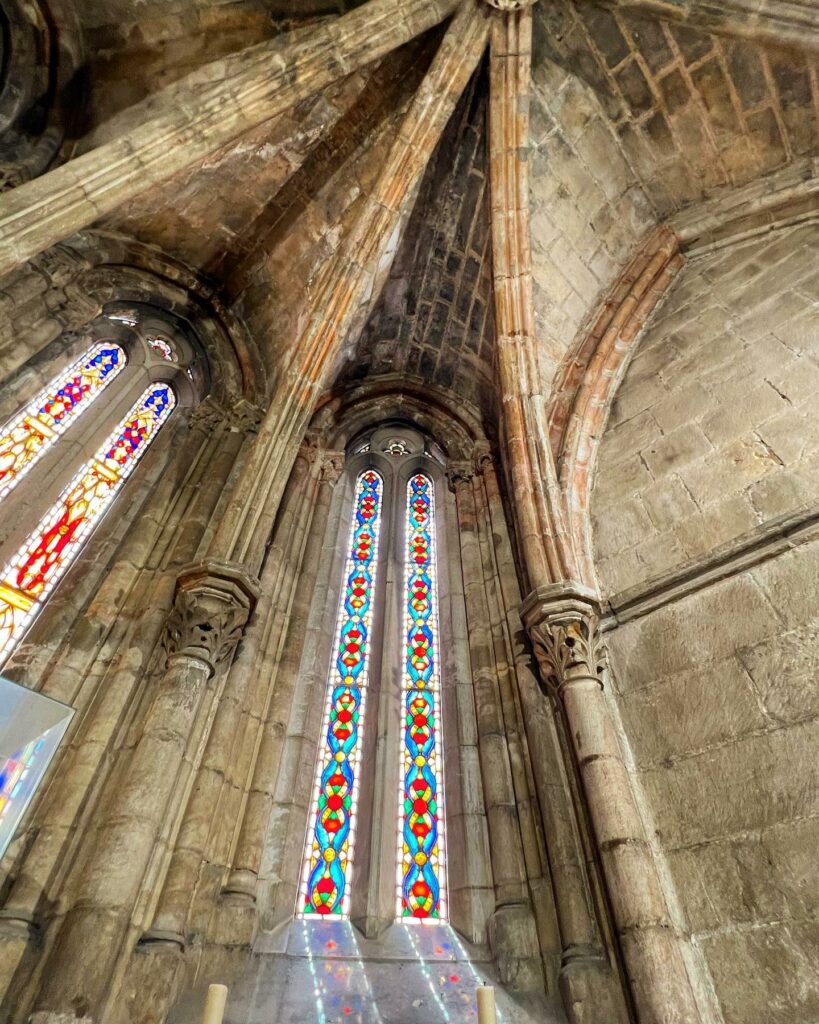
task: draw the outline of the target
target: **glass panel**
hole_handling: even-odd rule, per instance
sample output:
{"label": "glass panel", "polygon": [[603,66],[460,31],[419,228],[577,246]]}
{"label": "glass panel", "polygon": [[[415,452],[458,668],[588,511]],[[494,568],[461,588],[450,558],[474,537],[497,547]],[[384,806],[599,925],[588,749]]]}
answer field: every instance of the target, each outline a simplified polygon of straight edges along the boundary
{"label": "glass panel", "polygon": [[405,581],[405,651],[402,696],[403,722],[401,745],[401,789],[399,795],[397,898],[396,912],[399,918],[432,922],[447,921],[444,797],[439,675],[437,667],[438,627],[434,486],[428,477],[420,473],[411,477],[407,487]]}
{"label": "glass panel", "polygon": [[373,469],[360,474],[356,483],[354,517],[337,622],[336,639],[327,690],[322,740],[317,761],[315,784],[308,827],[298,908],[300,917],[346,917],[349,911],[349,893],[352,871],[358,790],[357,766],[360,758],[370,655],[370,634],[375,588],[384,481]]}
{"label": "glass panel", "polygon": [[90,461],[85,463],[14,557],[0,573],[0,661],[4,660],[38,612],[47,596],[67,570],[84,542],[114,498],[155,435],[174,407],[176,398],[168,384],[156,384],[147,389]]}
{"label": "glass panel", "polygon": [[0,498],[4,497],[45,453],[58,437],[94,400],[126,365],[125,352],[115,344],[99,344],[53,381],[0,431]]}
{"label": "glass panel", "polygon": [[24,813],[35,793],[74,713],[72,709],[40,694],[0,677],[0,858],[4,854]]}

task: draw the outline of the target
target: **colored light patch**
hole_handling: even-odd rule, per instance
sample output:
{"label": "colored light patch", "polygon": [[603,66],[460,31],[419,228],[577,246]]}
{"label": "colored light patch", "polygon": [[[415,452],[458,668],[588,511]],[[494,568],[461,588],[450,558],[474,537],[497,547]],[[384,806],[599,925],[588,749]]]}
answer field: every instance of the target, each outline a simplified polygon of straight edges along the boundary
{"label": "colored light patch", "polygon": [[440,686],[436,656],[438,627],[436,574],[434,485],[430,478],[419,472],[408,481],[406,515],[404,672],[402,693],[403,723],[401,746],[401,788],[399,800],[396,913],[400,919],[442,923],[447,917],[444,810],[443,805],[443,769],[440,728]]}
{"label": "colored light patch", "polygon": [[354,514],[337,623],[336,640],[328,683],[321,743],[318,755],[313,798],[308,826],[297,912],[303,918],[339,919],[347,916],[349,909],[349,880],[353,859],[358,785],[357,772],[362,739],[367,688],[372,614],[375,590],[383,489],[382,477],[372,469],[360,474],[356,482]]}

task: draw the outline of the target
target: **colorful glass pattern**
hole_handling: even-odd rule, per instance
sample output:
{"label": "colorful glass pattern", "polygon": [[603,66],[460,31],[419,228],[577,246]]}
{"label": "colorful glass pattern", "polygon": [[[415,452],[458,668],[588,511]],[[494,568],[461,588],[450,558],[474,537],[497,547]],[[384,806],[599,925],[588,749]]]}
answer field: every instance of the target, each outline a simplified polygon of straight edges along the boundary
{"label": "colorful glass pattern", "polygon": [[30,795],[31,787],[29,780],[32,769],[45,742],[45,736],[40,736],[17,751],[9,758],[0,758],[0,826],[2,826],[7,815],[15,805]]}
{"label": "colorful glass pattern", "polygon": [[45,453],[56,439],[123,369],[126,363],[125,353],[119,346],[112,344],[99,344],[55,379],[0,431],[0,498],[4,497]]}
{"label": "colorful glass pattern", "polygon": [[169,342],[158,336],[152,335],[147,337],[147,343],[153,352],[158,355],[167,362],[176,363],[177,359],[174,349]]}
{"label": "colorful glass pattern", "polygon": [[357,478],[351,538],[337,623],[336,639],[328,684],[321,744],[317,761],[316,776],[307,837],[299,899],[299,915],[306,918],[343,918],[349,914],[349,892],[352,870],[358,789],[357,771],[361,751],[370,654],[370,633],[375,592],[384,481],[375,470],[366,470]]}
{"label": "colorful glass pattern", "polygon": [[447,921],[443,762],[441,738],[440,681],[437,667],[438,620],[437,597],[434,486],[430,478],[418,472],[409,480],[407,488],[405,582],[405,650],[402,694],[401,783],[399,806],[397,887],[397,914],[399,918],[431,922]]}
{"label": "colorful glass pattern", "polygon": [[174,393],[167,384],[155,384],[148,388],[92,458],[84,464],[13,558],[0,573],[0,662],[4,659],[36,615],[47,596],[67,570],[87,537],[105,512],[155,435],[175,406]]}

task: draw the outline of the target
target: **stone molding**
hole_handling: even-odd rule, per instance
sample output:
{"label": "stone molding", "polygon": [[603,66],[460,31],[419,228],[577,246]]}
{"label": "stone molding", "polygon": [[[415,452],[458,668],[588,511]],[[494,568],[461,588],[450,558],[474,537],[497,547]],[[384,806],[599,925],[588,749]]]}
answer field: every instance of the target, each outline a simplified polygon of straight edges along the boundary
{"label": "stone molding", "polygon": [[192,411],[189,418],[189,425],[193,428],[202,428],[210,431],[223,423],[230,432],[251,433],[256,432],[263,417],[263,412],[259,407],[245,399],[240,399],[227,409],[223,407],[208,397]]}
{"label": "stone molding", "polygon": [[606,663],[606,650],[602,640],[600,625],[600,609],[595,592],[578,584],[554,584],[539,588],[527,597],[521,607],[521,617],[533,644],[543,682],[559,696],[567,684],[582,678],[593,679],[603,688],[603,674]]}
{"label": "stone molding", "polygon": [[259,594],[259,582],[240,566],[211,561],[185,567],[179,574],[174,605],[168,620],[164,642],[168,659],[184,657],[192,658],[205,663],[213,673],[218,664],[232,653],[241,636]]}

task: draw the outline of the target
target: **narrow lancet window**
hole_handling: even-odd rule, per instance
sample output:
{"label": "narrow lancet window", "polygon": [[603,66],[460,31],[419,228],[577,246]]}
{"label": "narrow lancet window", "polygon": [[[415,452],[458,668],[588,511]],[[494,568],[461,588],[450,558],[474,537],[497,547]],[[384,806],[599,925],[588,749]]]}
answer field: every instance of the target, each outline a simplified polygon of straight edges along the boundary
{"label": "narrow lancet window", "polygon": [[404,667],[402,693],[402,716],[397,873],[397,918],[432,922],[447,920],[445,831],[438,636],[438,624],[435,501],[433,481],[423,473],[416,473],[408,481],[406,512]]}
{"label": "narrow lancet window", "polygon": [[70,566],[88,535],[94,528],[175,406],[174,392],[167,384],[155,384],[148,388],[91,459],[83,465],[12,559],[0,572],[0,662],[5,659],[41,608],[47,597]]}
{"label": "narrow lancet window", "polygon": [[99,344],[57,377],[0,431],[0,499],[8,494],[78,416],[88,407],[122,370],[126,363],[125,351],[116,344]]}
{"label": "narrow lancet window", "polygon": [[383,498],[383,480],[375,470],[365,470],[357,479],[351,536],[337,621],[336,638],[325,702],[325,712],[308,828],[299,899],[299,917],[345,918],[349,913],[358,791],[358,766],[361,752],[371,644],[371,632]]}

